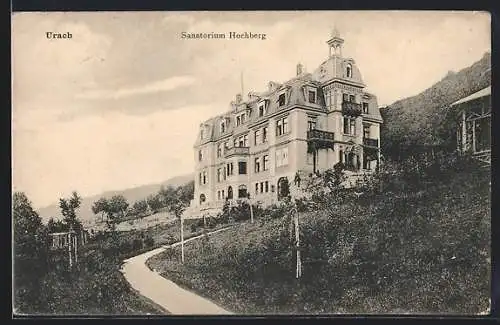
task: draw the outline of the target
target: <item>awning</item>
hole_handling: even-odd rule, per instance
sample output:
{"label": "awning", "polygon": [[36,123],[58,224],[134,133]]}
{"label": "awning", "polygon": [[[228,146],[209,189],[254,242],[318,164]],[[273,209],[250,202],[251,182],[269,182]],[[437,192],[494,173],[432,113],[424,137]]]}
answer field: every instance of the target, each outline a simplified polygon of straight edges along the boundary
{"label": "awning", "polygon": [[472,94],[453,103],[449,106],[455,106],[459,104],[465,103],[479,98],[491,95],[491,86],[489,86],[477,92]]}

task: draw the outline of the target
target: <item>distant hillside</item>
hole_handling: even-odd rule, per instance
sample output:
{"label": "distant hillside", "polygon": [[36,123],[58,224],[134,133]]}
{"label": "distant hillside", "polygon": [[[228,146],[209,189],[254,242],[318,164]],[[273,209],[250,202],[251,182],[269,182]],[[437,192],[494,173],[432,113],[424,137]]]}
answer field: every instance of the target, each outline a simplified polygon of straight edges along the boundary
{"label": "distant hillside", "polygon": [[[79,217],[84,223],[95,220],[95,216],[92,211],[91,208],[94,202],[102,197],[110,198],[114,195],[122,194],[127,199],[130,204],[138,200],[146,198],[146,197],[159,191],[162,186],[168,186],[170,185],[175,187],[186,184],[193,179],[193,175],[189,174],[187,175],[178,176],[158,184],[150,184],[119,191],[109,191],[101,194],[88,197],[83,197],[81,206],[78,212]],[[51,217],[58,218],[62,218],[58,204],[57,202],[51,205],[40,209],[37,211],[46,223]]]}
{"label": "distant hillside", "polygon": [[384,120],[381,130],[381,142],[384,155],[388,156],[392,155],[402,147],[411,147],[415,145],[454,145],[454,125],[448,116],[446,106],[481,89],[491,85],[491,55],[488,51],[481,59],[472,65],[457,72],[450,72],[440,81],[418,95],[400,100],[380,110]]}

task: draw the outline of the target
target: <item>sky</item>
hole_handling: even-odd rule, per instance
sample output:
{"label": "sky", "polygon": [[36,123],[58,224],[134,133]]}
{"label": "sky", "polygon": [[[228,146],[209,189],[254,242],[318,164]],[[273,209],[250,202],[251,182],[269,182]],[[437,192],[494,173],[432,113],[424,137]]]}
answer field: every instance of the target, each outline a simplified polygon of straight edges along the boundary
{"label": "sky", "polygon": [[[283,82],[294,76],[296,64],[301,62],[310,73],[328,56],[327,40],[333,28],[337,28],[344,39],[343,55],[354,59],[360,70],[368,91],[377,96],[379,106],[388,105],[399,99],[417,94],[441,79],[450,71],[457,71],[479,60],[486,51],[491,51],[490,16],[483,12],[326,11],[280,12],[119,12],[14,13],[12,19],[12,65],[13,101],[12,128],[13,190],[25,192],[36,208],[45,207],[75,190],[84,196],[164,181],[172,177],[194,172],[193,145],[200,122],[229,109],[229,104],[238,92],[263,91],[269,81]],[[266,40],[181,39],[181,33],[227,33],[232,32],[266,33]],[[70,32],[72,39],[47,39],[46,32]]]}

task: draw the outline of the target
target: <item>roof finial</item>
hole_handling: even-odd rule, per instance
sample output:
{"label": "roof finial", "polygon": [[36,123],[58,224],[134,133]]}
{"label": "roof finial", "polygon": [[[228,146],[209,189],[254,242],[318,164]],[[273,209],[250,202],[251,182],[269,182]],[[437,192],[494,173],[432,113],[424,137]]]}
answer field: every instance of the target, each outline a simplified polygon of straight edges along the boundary
{"label": "roof finial", "polygon": [[335,24],[332,30],[331,37],[332,38],[340,38],[340,33],[338,29],[337,28],[336,24]]}

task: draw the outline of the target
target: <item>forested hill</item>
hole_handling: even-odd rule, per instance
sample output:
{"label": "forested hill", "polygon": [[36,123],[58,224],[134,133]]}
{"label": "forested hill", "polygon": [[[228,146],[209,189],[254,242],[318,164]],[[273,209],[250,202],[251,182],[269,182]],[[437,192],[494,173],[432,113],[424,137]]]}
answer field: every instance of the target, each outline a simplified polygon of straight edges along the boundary
{"label": "forested hill", "polygon": [[481,89],[491,85],[491,55],[488,51],[481,59],[472,65],[457,72],[450,72],[440,81],[418,95],[397,101],[387,107],[380,109],[384,122],[381,128],[381,143],[383,152],[386,157],[391,156],[398,152],[398,148],[410,148],[419,146],[438,145],[454,145],[454,124],[447,108],[448,105]]}

